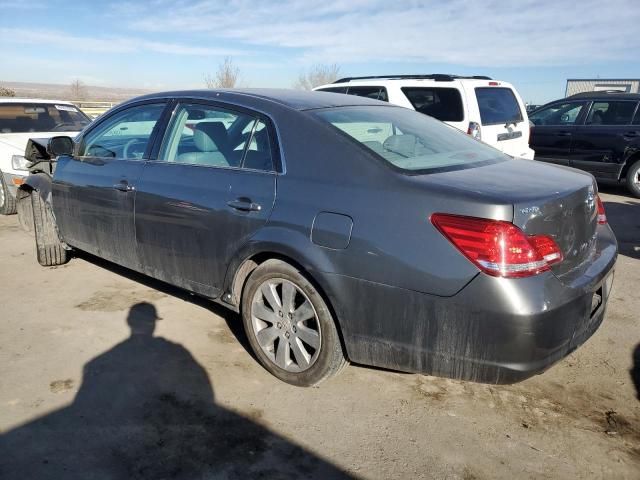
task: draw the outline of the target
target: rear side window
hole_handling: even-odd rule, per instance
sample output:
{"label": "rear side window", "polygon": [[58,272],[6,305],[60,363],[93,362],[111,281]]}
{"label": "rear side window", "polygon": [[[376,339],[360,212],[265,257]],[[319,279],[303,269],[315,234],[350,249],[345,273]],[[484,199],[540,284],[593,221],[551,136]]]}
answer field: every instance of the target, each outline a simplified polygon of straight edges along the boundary
{"label": "rear side window", "polygon": [[80,131],[90,123],[90,119],[73,105],[63,104],[12,103],[0,104],[0,133],[54,132]]}
{"label": "rear side window", "polygon": [[627,125],[631,122],[637,103],[628,101],[595,101],[587,119],[586,124],[591,125]]}
{"label": "rear side window", "polygon": [[346,94],[347,92],[347,87],[331,87],[329,88],[324,88],[317,91],[327,92],[338,93]]}
{"label": "rear side window", "polygon": [[456,122],[463,121],[464,115],[462,100],[459,90],[452,88],[435,88],[413,87],[404,87],[401,89],[416,111],[430,116],[442,121],[447,121]]}
{"label": "rear side window", "polygon": [[479,87],[475,89],[482,125],[493,125],[504,124],[523,121],[523,116],[520,107],[514,94],[510,88],[496,87]]}
{"label": "rear side window", "polygon": [[360,96],[373,99],[384,101],[388,101],[388,98],[386,88],[377,86],[360,86],[358,87],[348,87],[347,93],[350,95]]}
{"label": "rear side window", "polygon": [[318,91],[346,94],[364,97],[384,101],[388,101],[388,95],[385,87],[377,86],[359,86],[355,87],[351,86],[352,87],[334,87],[324,88]]}
{"label": "rear side window", "polygon": [[315,110],[311,113],[334,127],[396,167],[408,171],[425,173],[444,170],[468,168],[482,164],[496,162],[509,158],[497,150],[451,127],[429,117],[406,108],[377,106],[345,107]]}
{"label": "rear side window", "polygon": [[265,122],[252,115],[229,111],[219,107],[195,103],[185,103],[179,105],[173,115],[174,119],[163,142],[159,156],[159,160],[168,162],[207,166],[230,167],[241,167],[256,170],[272,171],[273,167],[269,130]]}

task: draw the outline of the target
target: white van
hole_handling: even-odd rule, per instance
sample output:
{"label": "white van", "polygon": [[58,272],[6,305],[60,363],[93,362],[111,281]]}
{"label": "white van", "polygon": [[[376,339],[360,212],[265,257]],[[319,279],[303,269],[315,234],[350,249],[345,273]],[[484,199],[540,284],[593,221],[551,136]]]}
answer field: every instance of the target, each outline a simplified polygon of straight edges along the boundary
{"label": "white van", "polygon": [[529,122],[525,106],[516,90],[511,84],[482,76],[465,77],[441,74],[410,75],[351,77],[341,79],[331,84],[317,87],[313,90],[363,96],[389,102],[403,107],[410,108],[438,119],[514,157],[533,159],[535,153],[529,146]]}

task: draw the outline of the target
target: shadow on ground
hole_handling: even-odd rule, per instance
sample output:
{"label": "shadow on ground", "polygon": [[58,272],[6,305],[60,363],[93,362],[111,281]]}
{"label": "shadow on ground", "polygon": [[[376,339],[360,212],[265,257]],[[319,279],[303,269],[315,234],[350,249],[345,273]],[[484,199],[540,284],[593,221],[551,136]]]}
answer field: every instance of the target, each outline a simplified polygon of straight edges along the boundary
{"label": "shadow on ground", "polygon": [[216,405],[212,386],[204,369],[183,346],[153,335],[158,315],[151,303],[138,303],[131,308],[127,320],[131,330],[131,337],[85,364],[82,383],[72,404],[0,435],[0,479],[114,479],[275,478],[348,478],[344,472],[250,420]]}
{"label": "shadow on ground", "polygon": [[106,270],[146,286],[153,289],[188,302],[210,311],[215,315],[224,319],[230,331],[247,352],[253,358],[258,361],[251,348],[249,342],[243,329],[242,321],[238,314],[229,309],[206,298],[193,294],[188,291],[146,275],[108,261],[85,252],[74,250],[74,256]]}

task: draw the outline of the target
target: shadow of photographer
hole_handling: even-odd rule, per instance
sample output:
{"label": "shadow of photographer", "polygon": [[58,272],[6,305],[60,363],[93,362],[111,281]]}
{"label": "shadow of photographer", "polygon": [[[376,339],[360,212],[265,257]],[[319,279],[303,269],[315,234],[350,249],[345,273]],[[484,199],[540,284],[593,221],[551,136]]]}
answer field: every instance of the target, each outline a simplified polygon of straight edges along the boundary
{"label": "shadow of photographer", "polygon": [[149,303],[138,303],[131,308],[127,320],[132,333],[127,339],[85,365],[82,383],[72,404],[0,435],[0,478],[66,479],[139,478],[348,478],[344,472],[250,420],[216,405],[212,386],[204,369],[183,346],[153,335],[158,317],[155,307]]}

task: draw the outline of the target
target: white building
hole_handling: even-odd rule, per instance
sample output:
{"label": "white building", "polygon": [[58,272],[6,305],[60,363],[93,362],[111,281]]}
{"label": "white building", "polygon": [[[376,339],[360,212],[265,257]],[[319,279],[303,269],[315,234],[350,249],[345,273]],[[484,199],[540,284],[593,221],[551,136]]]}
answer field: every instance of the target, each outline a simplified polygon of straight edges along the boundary
{"label": "white building", "polygon": [[595,91],[615,90],[617,91],[629,93],[640,93],[640,79],[568,79],[567,82],[565,96],[567,97],[579,93]]}

